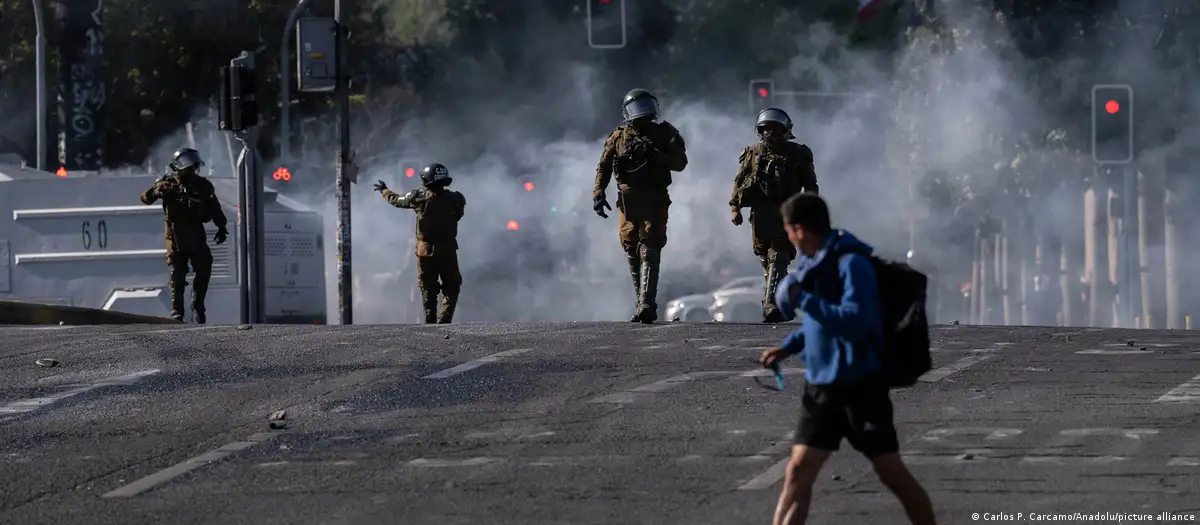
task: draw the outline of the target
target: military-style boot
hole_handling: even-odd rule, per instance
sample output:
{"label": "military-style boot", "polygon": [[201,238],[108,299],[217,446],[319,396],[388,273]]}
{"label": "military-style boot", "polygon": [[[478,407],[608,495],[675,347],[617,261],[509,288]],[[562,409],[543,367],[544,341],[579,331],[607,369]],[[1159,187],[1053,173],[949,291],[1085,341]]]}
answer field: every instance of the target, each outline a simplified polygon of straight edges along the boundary
{"label": "military-style boot", "polygon": [[630,318],[629,322],[640,322],[638,311],[640,305],[641,291],[641,282],[642,260],[640,255],[627,255],[627,259],[631,278],[633,283],[635,303],[635,314]]}
{"label": "military-style boot", "polygon": [[778,309],[775,303],[776,292],[779,284],[785,276],[787,272],[788,265],[790,261],[781,254],[772,250],[770,256],[770,263],[768,267],[764,297],[764,314],[763,323],[780,323],[785,321],[784,315]]}
{"label": "military-style boot", "polygon": [[171,308],[170,317],[178,321],[183,322],[185,309],[184,302],[185,291],[187,286],[186,280],[178,279],[171,279],[169,285]]}
{"label": "military-style boot", "polygon": [[205,302],[208,285],[208,279],[202,279],[198,277],[193,279],[192,300],[192,308],[196,324],[206,324],[206,311]]}
{"label": "military-style boot", "polygon": [[453,318],[458,298],[456,295],[452,296],[447,294],[443,294],[442,301],[442,308],[440,316],[438,320],[438,324],[448,324],[452,323]]}
{"label": "military-style boot", "polygon": [[639,307],[636,316],[637,320],[645,324],[650,324],[657,320],[657,306],[656,301],[657,287],[659,278],[660,250],[642,247],[641,287],[639,297]]}
{"label": "military-style boot", "polygon": [[770,292],[771,284],[770,261],[769,254],[757,257],[763,270],[764,286],[764,298],[762,302],[763,316],[763,322],[767,322],[768,313],[768,309],[773,305],[774,301],[773,297]]}
{"label": "military-style boot", "polygon": [[424,315],[424,324],[432,324],[437,323],[438,311],[438,298],[436,293],[423,292],[422,294]]}

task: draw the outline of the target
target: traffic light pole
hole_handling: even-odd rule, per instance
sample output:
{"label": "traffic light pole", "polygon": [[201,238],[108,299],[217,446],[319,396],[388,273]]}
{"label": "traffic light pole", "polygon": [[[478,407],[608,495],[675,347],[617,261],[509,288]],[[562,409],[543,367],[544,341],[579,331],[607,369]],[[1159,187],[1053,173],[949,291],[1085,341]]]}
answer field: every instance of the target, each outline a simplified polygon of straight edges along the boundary
{"label": "traffic light pole", "polygon": [[349,122],[350,118],[348,78],[344,65],[345,58],[346,32],[342,22],[341,0],[335,0],[334,20],[337,31],[335,48],[336,78],[335,92],[338,111],[339,153],[336,173],[337,227],[336,235],[338,288],[338,301],[340,324],[347,325],[353,324],[352,243],[350,190],[351,178],[351,163]]}
{"label": "traffic light pole", "polygon": [[[255,147],[258,135],[255,127],[234,131],[235,137],[243,144],[239,185],[239,257],[239,272],[243,278],[240,283],[243,306],[243,323],[261,324],[266,322],[265,309],[265,283],[263,185]],[[254,54],[243,51],[240,56],[231,60],[230,66],[242,66],[253,74],[255,67]]]}

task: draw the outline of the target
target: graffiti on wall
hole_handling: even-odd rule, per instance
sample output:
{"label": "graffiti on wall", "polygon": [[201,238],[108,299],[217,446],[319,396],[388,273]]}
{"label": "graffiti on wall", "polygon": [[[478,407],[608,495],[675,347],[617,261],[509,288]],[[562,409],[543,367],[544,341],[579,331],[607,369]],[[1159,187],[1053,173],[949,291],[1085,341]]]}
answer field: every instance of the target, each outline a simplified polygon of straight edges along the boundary
{"label": "graffiti on wall", "polygon": [[106,88],[103,72],[104,51],[103,0],[60,0],[57,6],[61,35],[57,98],[59,119],[58,150],[59,164],[69,170],[98,171],[103,161],[103,112],[106,101]]}

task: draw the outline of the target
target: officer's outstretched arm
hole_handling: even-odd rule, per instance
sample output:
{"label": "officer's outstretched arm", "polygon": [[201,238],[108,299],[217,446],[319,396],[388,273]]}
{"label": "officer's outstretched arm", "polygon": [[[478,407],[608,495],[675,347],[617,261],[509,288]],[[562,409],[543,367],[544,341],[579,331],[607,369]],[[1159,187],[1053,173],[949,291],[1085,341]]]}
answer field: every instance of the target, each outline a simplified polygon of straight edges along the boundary
{"label": "officer's outstretched arm", "polygon": [[416,189],[412,190],[406,194],[401,195],[389,189],[385,189],[381,191],[383,198],[391,205],[398,208],[409,209],[413,209],[421,195],[420,190]]}
{"label": "officer's outstretched arm", "polygon": [[742,201],[744,188],[747,186],[747,180],[751,173],[751,150],[748,146],[742,153],[739,158],[739,167],[734,180],[732,194],[729,203],[732,210],[736,212],[745,206]]}
{"label": "officer's outstretched arm", "polygon": [[617,153],[616,148],[616,143],[621,131],[617,129],[606,140],[603,148],[600,160],[597,165],[593,193],[593,198],[605,196],[606,189],[610,182],[613,172],[613,167]]}
{"label": "officer's outstretched arm", "polygon": [[143,204],[148,205],[152,205],[158,200],[158,196],[156,194],[156,186],[153,186],[140,194],[140,200]]}

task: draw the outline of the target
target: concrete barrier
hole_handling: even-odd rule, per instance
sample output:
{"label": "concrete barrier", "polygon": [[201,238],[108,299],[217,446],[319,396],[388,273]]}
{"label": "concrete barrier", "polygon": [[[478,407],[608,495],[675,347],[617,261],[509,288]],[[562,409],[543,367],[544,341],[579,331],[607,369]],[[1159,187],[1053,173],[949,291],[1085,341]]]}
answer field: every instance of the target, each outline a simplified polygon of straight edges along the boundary
{"label": "concrete barrier", "polygon": [[170,318],[133,314],[100,309],[5,300],[0,300],[0,325],[64,325],[163,324],[181,324]]}

